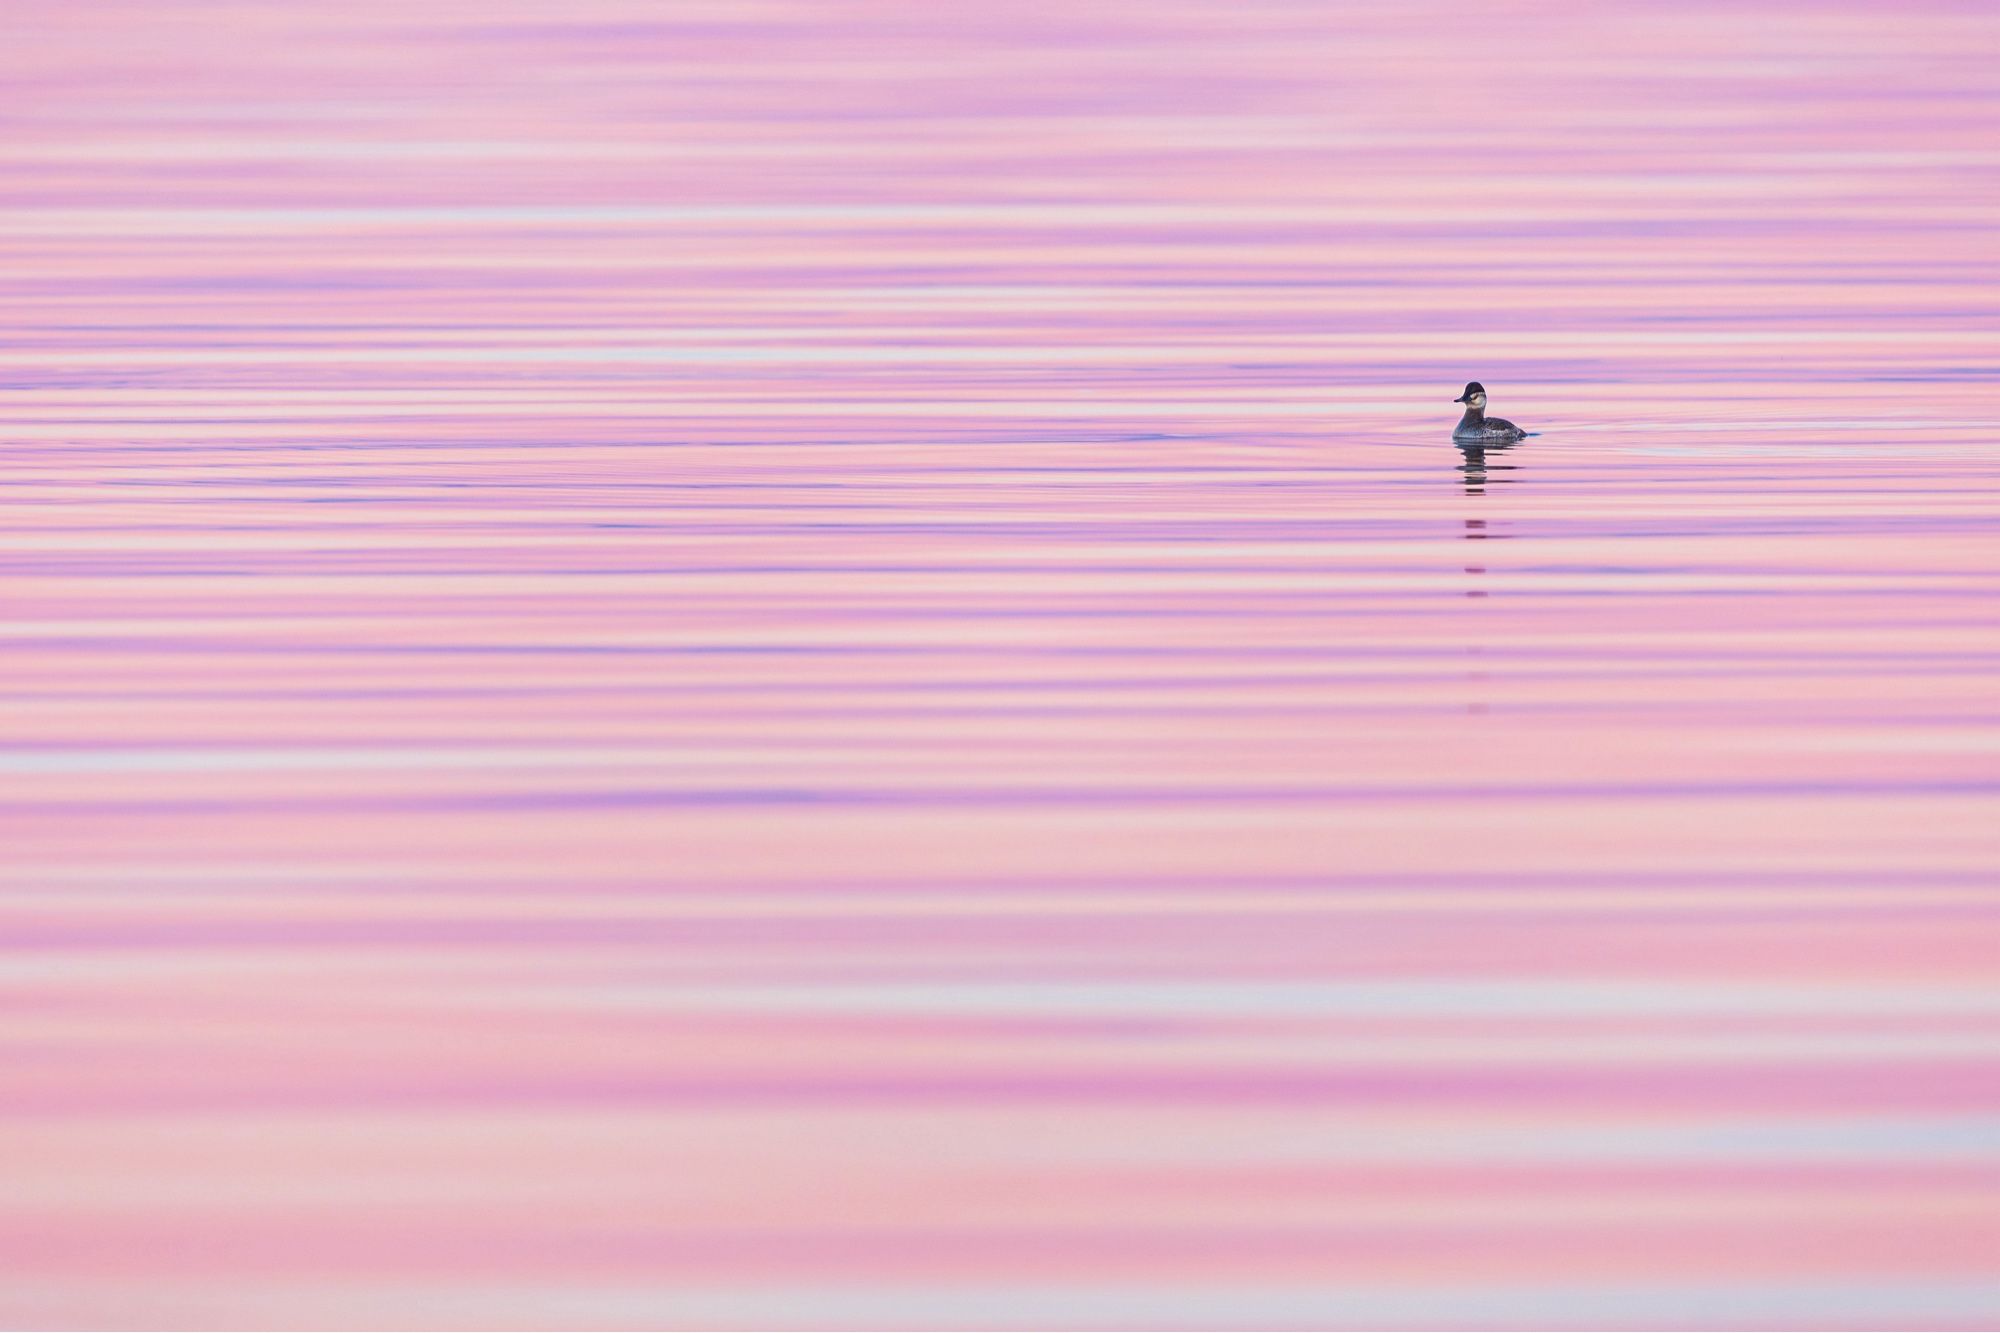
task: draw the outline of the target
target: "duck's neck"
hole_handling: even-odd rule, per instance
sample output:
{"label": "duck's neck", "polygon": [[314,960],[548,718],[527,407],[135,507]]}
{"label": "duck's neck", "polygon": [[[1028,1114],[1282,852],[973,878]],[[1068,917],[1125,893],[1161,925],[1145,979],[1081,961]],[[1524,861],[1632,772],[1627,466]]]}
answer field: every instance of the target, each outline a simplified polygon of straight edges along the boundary
{"label": "duck's neck", "polygon": [[1468,404],[1458,428],[1462,430],[1466,428],[1481,425],[1485,417],[1484,407]]}

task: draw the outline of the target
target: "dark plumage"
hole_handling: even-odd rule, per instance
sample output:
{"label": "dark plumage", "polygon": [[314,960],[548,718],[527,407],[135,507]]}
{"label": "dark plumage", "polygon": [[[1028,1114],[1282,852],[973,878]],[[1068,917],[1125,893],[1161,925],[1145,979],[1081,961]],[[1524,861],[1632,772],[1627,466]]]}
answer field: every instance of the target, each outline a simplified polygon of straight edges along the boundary
{"label": "dark plumage", "polygon": [[1453,432],[1453,440],[1460,443],[1491,444],[1511,443],[1526,437],[1528,433],[1509,421],[1498,418],[1490,418],[1485,415],[1486,394],[1482,384],[1475,381],[1467,384],[1463,393],[1453,401],[1466,404],[1466,412]]}

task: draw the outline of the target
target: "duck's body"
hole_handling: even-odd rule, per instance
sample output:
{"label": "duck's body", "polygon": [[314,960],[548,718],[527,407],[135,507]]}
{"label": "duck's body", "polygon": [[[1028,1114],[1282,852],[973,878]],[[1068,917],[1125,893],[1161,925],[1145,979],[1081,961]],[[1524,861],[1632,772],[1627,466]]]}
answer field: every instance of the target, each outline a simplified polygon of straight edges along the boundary
{"label": "duck's body", "polygon": [[1526,438],[1528,433],[1509,421],[1498,418],[1487,418],[1475,411],[1468,411],[1453,432],[1454,442],[1486,446],[1513,443]]}
{"label": "duck's body", "polygon": [[1486,397],[1482,384],[1470,382],[1456,401],[1466,405],[1465,413],[1453,432],[1453,440],[1462,445],[1505,445],[1526,438],[1529,433],[1507,420],[1487,417],[1484,410]]}

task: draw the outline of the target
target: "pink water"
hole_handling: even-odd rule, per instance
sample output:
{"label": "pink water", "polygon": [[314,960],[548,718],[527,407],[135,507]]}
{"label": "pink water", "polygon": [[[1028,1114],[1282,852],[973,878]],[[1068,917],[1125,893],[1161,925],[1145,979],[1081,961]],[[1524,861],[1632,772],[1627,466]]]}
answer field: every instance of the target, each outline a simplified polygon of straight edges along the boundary
{"label": "pink water", "polygon": [[[0,711],[0,1325],[62,1327],[1978,1327],[2000,1322],[2000,622],[2000,295],[2000,23],[1991,4],[1485,5],[1250,3],[154,3],[10,4],[0,119]],[[1540,437],[1470,468],[1446,438],[1467,378]]]}

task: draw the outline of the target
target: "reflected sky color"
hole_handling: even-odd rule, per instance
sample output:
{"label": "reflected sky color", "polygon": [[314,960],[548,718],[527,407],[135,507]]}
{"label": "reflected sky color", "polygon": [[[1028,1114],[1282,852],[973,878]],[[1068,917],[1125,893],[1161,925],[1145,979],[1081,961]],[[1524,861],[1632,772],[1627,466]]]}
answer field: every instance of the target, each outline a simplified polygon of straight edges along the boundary
{"label": "reflected sky color", "polygon": [[[16,4],[0,60],[0,725],[0,1325],[12,1327],[1990,1327],[2000,1319],[2000,857],[1999,300],[2000,22],[1992,5],[1093,3],[178,3]],[[1448,441],[1469,378],[1537,439],[1468,458]]]}

